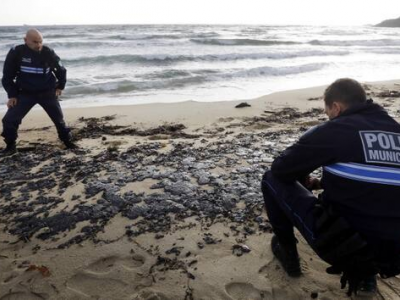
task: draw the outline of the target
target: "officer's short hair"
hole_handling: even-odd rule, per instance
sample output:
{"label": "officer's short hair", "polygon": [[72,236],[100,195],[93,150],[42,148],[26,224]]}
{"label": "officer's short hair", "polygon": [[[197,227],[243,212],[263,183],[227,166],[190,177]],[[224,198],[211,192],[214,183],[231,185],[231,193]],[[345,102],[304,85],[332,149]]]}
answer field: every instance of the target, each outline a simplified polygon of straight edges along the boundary
{"label": "officer's short hair", "polygon": [[324,93],[324,100],[326,105],[330,107],[334,101],[340,102],[348,106],[352,106],[352,105],[365,102],[367,98],[364,88],[362,87],[360,83],[353,79],[347,78],[339,78],[329,86],[327,88]]}

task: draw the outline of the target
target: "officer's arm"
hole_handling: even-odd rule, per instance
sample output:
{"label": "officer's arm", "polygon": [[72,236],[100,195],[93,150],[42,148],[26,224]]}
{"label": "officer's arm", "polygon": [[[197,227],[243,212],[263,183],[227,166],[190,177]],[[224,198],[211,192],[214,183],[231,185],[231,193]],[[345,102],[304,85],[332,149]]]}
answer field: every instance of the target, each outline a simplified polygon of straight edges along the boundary
{"label": "officer's arm", "polygon": [[54,64],[53,68],[52,72],[53,71],[58,81],[57,83],[57,87],[55,88],[62,90],[64,89],[66,84],[67,78],[66,73],[67,75],[67,71],[66,69],[62,64],[59,56],[52,50],[51,53]]}
{"label": "officer's arm", "polygon": [[288,148],[278,157],[274,161],[271,168],[273,175],[284,181],[293,181],[298,180],[303,181],[311,172],[324,165],[328,165],[333,162],[336,156],[335,152],[337,148],[334,144],[331,134],[327,135],[327,131],[325,127],[322,128],[316,127],[307,132],[300,138],[298,142]]}
{"label": "officer's arm", "polygon": [[11,49],[7,55],[6,59],[4,63],[3,71],[2,84],[7,93],[9,99],[18,97],[18,89],[15,80],[16,77],[18,72],[18,68],[17,53],[15,49]]}

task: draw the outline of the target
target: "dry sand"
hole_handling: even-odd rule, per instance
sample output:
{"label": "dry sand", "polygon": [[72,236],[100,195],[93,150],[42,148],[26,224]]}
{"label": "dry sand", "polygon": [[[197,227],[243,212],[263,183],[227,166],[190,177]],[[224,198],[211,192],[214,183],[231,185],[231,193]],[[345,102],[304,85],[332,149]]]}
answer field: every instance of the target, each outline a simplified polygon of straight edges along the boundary
{"label": "dry sand", "polygon": [[[43,241],[35,235],[27,241],[21,241],[17,235],[10,234],[4,230],[13,226],[13,218],[0,211],[0,300],[11,299],[144,299],[148,300],[165,299],[232,299],[236,300],[265,299],[349,299],[339,287],[339,277],[325,274],[326,264],[315,255],[299,236],[299,249],[304,275],[297,279],[287,278],[270,251],[270,240],[273,234],[257,229],[252,234],[243,234],[243,226],[219,215],[214,222],[194,216],[173,223],[168,231],[156,239],[156,233],[146,233],[131,237],[127,237],[126,228],[136,223],[118,213],[104,225],[104,229],[96,234],[96,244],[90,239],[79,242],[63,249],[56,249],[61,243],[67,241],[82,229],[88,223],[82,222],[74,229],[60,233],[53,239]],[[183,123],[186,127],[184,133],[205,135],[209,143],[225,139],[234,145],[236,136],[258,133],[265,131],[281,133],[285,130],[312,125],[321,121],[305,116],[294,119],[268,121],[268,117],[284,108],[293,107],[305,112],[312,108],[323,108],[322,101],[309,99],[322,97],[324,86],[307,89],[277,93],[249,101],[250,107],[238,109],[233,107],[242,101],[211,103],[188,102],[175,104],[160,104],[70,109],[64,111],[68,123],[77,128],[81,127],[80,117],[100,117],[116,115],[108,124],[128,125],[143,130],[156,127],[166,123]],[[106,142],[99,138],[83,138],[77,143],[92,156],[103,152],[112,145],[123,151],[134,145],[139,147],[157,141],[163,143],[163,151],[168,152],[172,146],[169,133],[142,137],[135,135],[114,136],[108,135]],[[28,156],[37,143],[54,145],[58,149],[55,130],[43,112],[39,110],[30,112],[21,126],[19,147],[29,149],[25,152]],[[399,97],[377,97],[380,92],[388,90],[400,90],[400,81],[368,84],[369,91],[377,102],[384,105],[396,119],[400,120]],[[393,278],[384,281],[379,279],[379,292],[375,299],[400,299],[400,278]],[[150,194],[155,191],[149,188],[154,182],[147,180],[128,183],[123,189]],[[68,188],[63,195],[63,207],[72,206],[71,195],[83,195],[84,187],[81,182]],[[247,245],[251,251],[240,256],[233,254],[232,245]],[[218,242],[209,244],[203,242],[206,236],[211,236]],[[5,209],[7,202],[0,193],[0,208]],[[215,168],[215,172],[222,174],[232,172],[227,169]],[[200,139],[193,139],[193,148],[201,144]],[[55,207],[49,214],[55,214],[59,208]],[[239,161],[245,166],[249,166],[248,161]],[[178,250],[169,254],[165,252],[172,249]],[[46,161],[35,167],[40,169]],[[56,188],[48,194],[55,195]],[[72,157],[75,153],[65,154]],[[228,139],[226,130],[230,131]],[[32,198],[38,196],[32,193]],[[224,128],[224,132],[217,129]]]}

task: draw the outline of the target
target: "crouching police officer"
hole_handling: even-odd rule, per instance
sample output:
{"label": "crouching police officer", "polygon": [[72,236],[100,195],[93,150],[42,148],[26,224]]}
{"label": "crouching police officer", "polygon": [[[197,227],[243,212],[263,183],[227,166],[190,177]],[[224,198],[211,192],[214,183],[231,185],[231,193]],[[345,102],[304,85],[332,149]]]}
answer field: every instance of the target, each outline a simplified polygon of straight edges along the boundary
{"label": "crouching police officer", "polygon": [[[267,213],[275,234],[271,242],[272,251],[289,276],[299,276],[301,271],[293,228],[295,226],[318,255],[332,266],[326,270],[331,274],[342,274],[341,280],[342,288],[349,286],[348,295],[359,291],[376,292],[376,279],[375,275],[379,273],[382,278],[392,277],[400,273],[400,125],[380,106],[367,99],[363,87],[353,79],[339,79],[330,85],[324,92],[325,111],[329,118],[328,121],[307,131],[296,143],[285,150],[273,163],[270,171],[266,172],[261,183]],[[308,174],[322,166],[322,179],[312,178]],[[318,199],[309,190],[323,188],[323,192]]]}
{"label": "crouching police officer", "polygon": [[16,46],[9,51],[4,64],[2,83],[8,95],[9,99],[7,103],[8,110],[2,121],[3,125],[3,130],[2,135],[6,143],[6,147],[2,152],[3,155],[10,155],[16,152],[16,141],[18,136],[17,132],[23,118],[31,109],[34,105],[38,104],[42,106],[55,125],[60,139],[64,143],[67,148],[74,148],[78,147],[71,141],[70,129],[65,124],[62,111],[59,102],[57,98],[61,95],[66,83],[66,70],[62,65],[59,58],[52,49],[43,45],[43,38],[41,33],[35,29],[30,29],[26,34],[25,39],[25,45]]}

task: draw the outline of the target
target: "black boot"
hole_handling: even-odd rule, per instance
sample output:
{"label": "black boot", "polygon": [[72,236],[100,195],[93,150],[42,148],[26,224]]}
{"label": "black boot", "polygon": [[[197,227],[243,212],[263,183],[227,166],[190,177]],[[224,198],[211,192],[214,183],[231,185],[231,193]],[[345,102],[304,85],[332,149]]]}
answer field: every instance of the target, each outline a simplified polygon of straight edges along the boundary
{"label": "black boot", "polygon": [[68,141],[63,141],[63,142],[66,147],[66,149],[77,149],[79,148],[78,145],[77,145],[70,140],[66,140]]}
{"label": "black boot", "polygon": [[281,244],[278,240],[278,236],[274,235],[271,241],[271,248],[274,255],[279,261],[286,272],[290,277],[299,277],[301,274],[301,270],[299,258],[295,241],[292,245],[287,245]]}
{"label": "black boot", "polygon": [[11,142],[6,144],[6,148],[2,149],[0,152],[0,156],[4,157],[7,156],[11,156],[17,153],[16,143],[15,142]]}
{"label": "black boot", "polygon": [[377,291],[377,282],[375,274],[361,281],[357,294],[366,296],[375,294]]}

